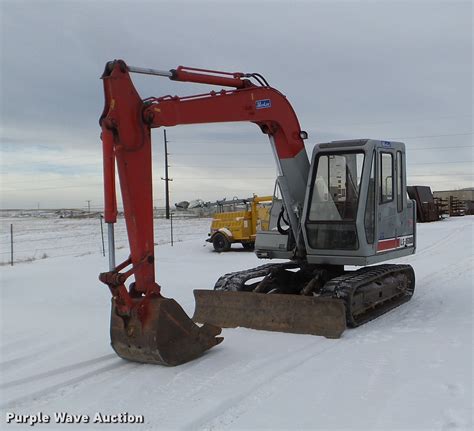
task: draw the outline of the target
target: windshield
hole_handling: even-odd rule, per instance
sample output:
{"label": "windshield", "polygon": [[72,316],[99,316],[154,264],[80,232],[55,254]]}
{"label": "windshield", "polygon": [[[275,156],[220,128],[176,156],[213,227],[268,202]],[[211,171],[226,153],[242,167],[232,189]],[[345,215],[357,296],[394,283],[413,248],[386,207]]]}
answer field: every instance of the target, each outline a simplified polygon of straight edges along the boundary
{"label": "windshield", "polygon": [[361,179],[364,160],[364,153],[336,153],[320,155],[318,158],[316,174],[313,186],[312,196],[309,217],[309,221],[352,221],[356,218]]}

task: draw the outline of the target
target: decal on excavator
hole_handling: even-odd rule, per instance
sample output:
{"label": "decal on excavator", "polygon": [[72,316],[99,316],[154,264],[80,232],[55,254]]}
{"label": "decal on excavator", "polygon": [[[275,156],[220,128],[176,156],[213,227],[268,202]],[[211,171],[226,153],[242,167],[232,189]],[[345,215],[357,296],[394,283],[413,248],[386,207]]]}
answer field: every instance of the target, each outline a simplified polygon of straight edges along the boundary
{"label": "decal on excavator", "polygon": [[271,100],[269,99],[263,99],[261,100],[257,100],[256,103],[256,109],[260,109],[269,108],[271,107]]}
{"label": "decal on excavator", "polygon": [[377,253],[382,252],[394,250],[405,247],[412,247],[414,243],[414,239],[413,235],[406,235],[408,236],[403,236],[396,238],[392,238],[381,240],[379,240],[377,247]]}

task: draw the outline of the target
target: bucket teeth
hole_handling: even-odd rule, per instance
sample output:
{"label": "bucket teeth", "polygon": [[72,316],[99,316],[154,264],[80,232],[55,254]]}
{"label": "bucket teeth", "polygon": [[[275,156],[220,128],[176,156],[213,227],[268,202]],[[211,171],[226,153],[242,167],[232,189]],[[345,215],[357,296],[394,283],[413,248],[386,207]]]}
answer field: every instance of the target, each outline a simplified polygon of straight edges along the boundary
{"label": "bucket teeth", "polygon": [[130,316],[123,317],[118,314],[114,301],[112,299],[111,328],[111,344],[116,353],[121,357],[128,360],[145,363],[159,364],[173,366],[185,363],[198,357],[207,350],[221,342],[223,338],[218,336],[221,332],[221,328],[210,324],[205,324],[201,326],[196,325],[187,315],[177,302],[172,299],[155,297],[143,300],[133,308]]}

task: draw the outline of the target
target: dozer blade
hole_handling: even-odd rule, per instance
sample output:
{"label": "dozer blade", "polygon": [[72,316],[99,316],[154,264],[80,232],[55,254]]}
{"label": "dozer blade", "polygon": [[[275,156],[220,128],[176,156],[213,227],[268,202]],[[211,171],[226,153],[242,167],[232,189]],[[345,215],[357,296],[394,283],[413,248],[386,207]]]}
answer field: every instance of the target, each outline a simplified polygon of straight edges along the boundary
{"label": "dozer blade", "polygon": [[239,326],[255,329],[304,334],[320,335],[330,338],[339,338],[346,327],[345,307],[342,300],[330,298],[281,294],[268,294],[249,292],[221,291],[209,290],[194,290],[196,305],[193,321],[201,323],[207,323],[221,327],[235,328]]}
{"label": "dozer blade", "polygon": [[111,344],[116,353],[121,357],[128,360],[145,363],[159,364],[173,366],[187,362],[200,356],[203,352],[220,343],[224,338],[216,336],[221,333],[221,328],[212,325],[206,324],[201,327],[195,324],[175,300],[159,297],[154,297],[142,302],[132,309],[130,316],[123,317],[118,314],[114,300],[112,300],[111,329]]}

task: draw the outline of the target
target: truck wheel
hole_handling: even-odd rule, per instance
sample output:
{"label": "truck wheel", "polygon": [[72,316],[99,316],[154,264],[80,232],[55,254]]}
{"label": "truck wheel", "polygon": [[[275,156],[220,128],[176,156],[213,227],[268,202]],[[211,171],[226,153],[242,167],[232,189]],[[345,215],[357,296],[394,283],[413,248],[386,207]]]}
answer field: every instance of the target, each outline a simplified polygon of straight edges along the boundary
{"label": "truck wheel", "polygon": [[231,246],[231,244],[227,237],[222,233],[216,233],[212,241],[215,251],[220,252],[224,252],[229,250]]}
{"label": "truck wheel", "polygon": [[247,250],[253,250],[255,246],[256,245],[252,242],[244,242],[246,243],[242,243],[243,248]]}

